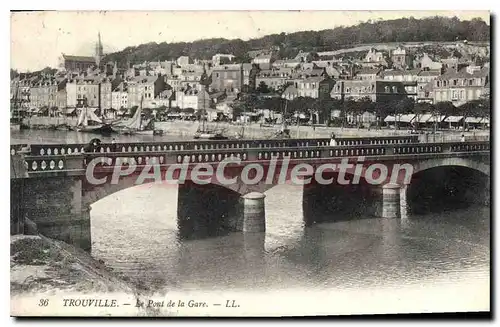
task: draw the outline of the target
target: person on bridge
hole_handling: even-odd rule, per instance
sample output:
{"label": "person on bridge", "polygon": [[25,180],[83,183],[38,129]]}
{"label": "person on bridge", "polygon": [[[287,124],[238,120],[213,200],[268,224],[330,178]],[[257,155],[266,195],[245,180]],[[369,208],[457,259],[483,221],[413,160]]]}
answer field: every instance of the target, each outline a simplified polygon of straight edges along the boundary
{"label": "person on bridge", "polygon": [[116,152],[117,147],[115,138],[113,138],[111,142],[112,146],[111,148],[112,152]]}
{"label": "person on bridge", "polygon": [[332,132],[330,142],[330,146],[336,146],[337,144],[335,137],[335,134],[333,133]]}
{"label": "person on bridge", "polygon": [[461,136],[461,142],[465,142],[465,136],[463,133]]}
{"label": "person on bridge", "polygon": [[91,140],[88,145],[84,148],[84,152],[95,152],[99,150],[99,146],[101,145],[101,140],[97,138],[95,138]]}

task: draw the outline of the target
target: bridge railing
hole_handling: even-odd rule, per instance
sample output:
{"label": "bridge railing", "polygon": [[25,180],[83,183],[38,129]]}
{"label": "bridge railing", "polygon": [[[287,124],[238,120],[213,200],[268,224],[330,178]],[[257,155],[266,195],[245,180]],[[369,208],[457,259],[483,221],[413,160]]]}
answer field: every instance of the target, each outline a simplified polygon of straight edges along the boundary
{"label": "bridge railing", "polygon": [[[329,146],[331,140],[327,138],[317,138],[313,139],[275,139],[271,140],[267,139],[253,140],[220,140],[198,141],[181,141],[159,142],[131,142],[111,144],[105,143],[97,148],[97,152],[103,153],[118,152],[154,152],[188,150],[199,150],[236,149],[265,148],[294,147],[304,147]],[[339,138],[335,138],[339,146],[350,145],[405,144],[418,143],[418,136],[390,136],[386,137]],[[32,155],[63,155],[77,153],[82,153],[87,144],[77,143],[79,144],[33,144],[30,146]],[[11,155],[16,153],[17,145],[11,145]]]}
{"label": "bridge railing", "polygon": [[139,166],[150,164],[180,164],[187,160],[191,163],[217,163],[229,158],[237,158],[243,162],[259,162],[268,161],[274,158],[279,160],[287,158],[291,160],[327,159],[364,156],[381,158],[388,156],[399,158],[412,157],[418,155],[462,153],[478,152],[489,153],[490,149],[490,142],[456,142],[450,143],[404,144],[370,145],[307,147],[275,148],[223,149],[215,149],[207,150],[203,153],[192,150],[181,150],[166,152],[136,152],[126,153],[120,152],[76,154],[72,155],[32,156],[25,156],[25,166],[28,172],[39,172],[76,171],[84,169],[92,159],[102,158],[98,165],[105,163],[105,158],[111,158],[111,163],[106,163],[106,167],[126,163],[133,163]]}
{"label": "bridge railing", "polygon": [[20,151],[24,148],[28,147],[28,144],[11,144],[10,147],[10,154],[11,156],[19,154]]}

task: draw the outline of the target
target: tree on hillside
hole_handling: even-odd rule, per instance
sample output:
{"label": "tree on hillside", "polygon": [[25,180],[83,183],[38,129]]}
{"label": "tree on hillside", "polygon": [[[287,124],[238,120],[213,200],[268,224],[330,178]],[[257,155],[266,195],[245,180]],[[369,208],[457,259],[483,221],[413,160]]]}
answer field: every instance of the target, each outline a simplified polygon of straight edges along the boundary
{"label": "tree on hillside", "polygon": [[240,62],[249,62],[248,51],[259,49],[268,49],[279,46],[279,54],[281,58],[293,58],[300,50],[310,52],[323,51],[327,49],[339,49],[358,44],[369,43],[426,41],[438,41],[442,42],[459,40],[480,41],[490,41],[490,26],[480,19],[460,20],[455,17],[451,18],[436,16],[422,19],[408,18],[363,23],[353,26],[343,26],[332,29],[317,31],[304,31],[286,34],[275,34],[245,41],[239,39],[231,40],[219,38],[200,40],[192,42],[166,43],[151,43],[128,47],[121,51],[106,55],[102,62],[116,61],[120,67],[125,67],[127,62],[162,61],[186,55],[192,58],[209,59],[217,53],[231,53],[236,56],[235,61]]}
{"label": "tree on hillside", "polygon": [[270,89],[267,84],[263,81],[261,81],[257,87],[256,90],[258,93],[262,93],[267,94],[265,93],[270,93]]}

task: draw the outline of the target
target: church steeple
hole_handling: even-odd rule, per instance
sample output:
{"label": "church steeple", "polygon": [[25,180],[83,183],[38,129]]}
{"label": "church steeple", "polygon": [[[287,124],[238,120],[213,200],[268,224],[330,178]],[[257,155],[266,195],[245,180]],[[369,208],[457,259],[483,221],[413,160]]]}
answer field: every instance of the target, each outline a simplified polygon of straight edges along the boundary
{"label": "church steeple", "polygon": [[98,32],[98,40],[95,46],[95,59],[97,67],[100,67],[102,56],[103,58],[103,45],[102,47],[100,32]]}

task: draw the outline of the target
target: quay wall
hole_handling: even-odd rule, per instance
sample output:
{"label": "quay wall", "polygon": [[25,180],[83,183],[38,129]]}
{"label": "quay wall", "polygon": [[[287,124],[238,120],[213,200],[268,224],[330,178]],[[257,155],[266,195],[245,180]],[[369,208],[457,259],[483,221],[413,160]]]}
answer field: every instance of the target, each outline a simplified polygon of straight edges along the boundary
{"label": "quay wall", "polygon": [[31,127],[42,126],[48,126],[46,127],[64,124],[67,124],[72,126],[76,126],[78,118],[74,117],[44,117],[32,116],[34,117],[24,118],[23,120],[23,124]]}
{"label": "quay wall", "polygon": [[[367,137],[401,136],[405,136],[409,135],[408,130],[380,129],[369,129],[347,128],[318,126],[314,127],[310,126],[289,126],[290,132],[292,138],[329,138],[333,132],[338,137],[358,137],[362,136]],[[259,124],[246,124],[243,130],[242,125],[238,125],[226,123],[214,123],[210,122],[205,124],[206,128],[224,130],[224,135],[232,137],[244,131],[244,138],[257,139],[261,139],[272,138],[280,126],[271,127],[263,126]],[[155,122],[155,128],[163,130],[165,135],[172,135],[186,137],[192,137],[200,125],[198,122],[182,121],[168,121],[166,122]],[[463,132],[455,131],[447,131],[446,133],[428,134],[420,134],[419,137],[421,142],[438,142],[459,141]],[[485,130],[479,131],[475,131],[465,132],[466,140],[471,141],[475,140],[480,141],[484,141],[489,140],[489,131]]]}
{"label": "quay wall", "polygon": [[[405,129],[398,130],[383,128],[385,129],[367,129],[315,126],[289,126],[290,132],[292,138],[329,138],[333,132],[338,137],[358,137],[362,136],[369,137],[400,136],[408,135],[409,131]],[[257,123],[244,125],[208,122],[204,125],[209,129],[219,129],[223,130],[226,136],[233,137],[242,133],[244,138],[249,139],[261,139],[272,138],[281,126],[262,126]],[[175,120],[175,121],[155,122],[155,129],[163,130],[165,135],[179,136],[191,138],[201,125],[199,122]],[[23,123],[31,128],[45,128],[62,124],[67,124],[75,127],[78,118],[72,117],[31,117],[23,119]],[[445,132],[439,132],[436,134],[419,134],[421,142],[437,142],[460,141],[462,133],[461,131],[450,130]],[[464,133],[467,141],[484,141],[489,140],[489,130],[476,130]]]}

